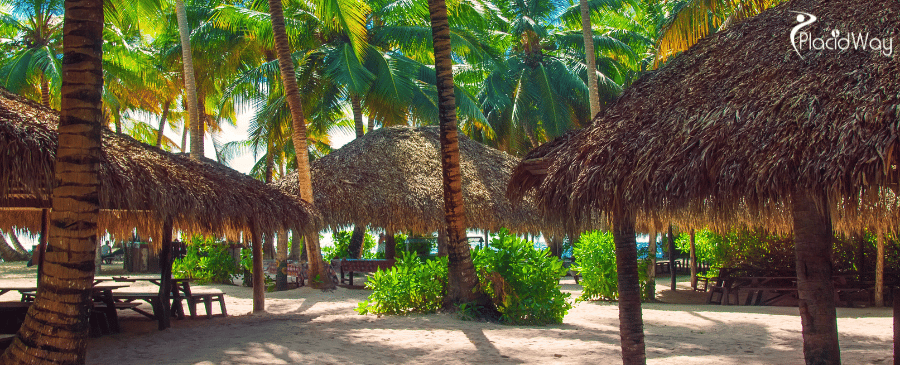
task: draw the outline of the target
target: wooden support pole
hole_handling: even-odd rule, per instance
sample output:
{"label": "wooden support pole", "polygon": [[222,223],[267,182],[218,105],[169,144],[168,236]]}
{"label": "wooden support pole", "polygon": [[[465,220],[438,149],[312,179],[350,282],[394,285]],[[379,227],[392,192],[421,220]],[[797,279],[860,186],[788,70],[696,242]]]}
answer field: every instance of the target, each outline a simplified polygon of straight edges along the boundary
{"label": "wooden support pole", "polygon": [[690,231],[690,245],[689,249],[690,261],[690,268],[691,276],[690,281],[692,290],[697,290],[697,271],[698,271],[696,258],[695,239],[695,230],[692,228]]}
{"label": "wooden support pole", "polygon": [[647,290],[645,297],[650,300],[655,299],[655,291],[656,265],[657,259],[656,255],[657,251],[657,237],[658,235],[655,226],[651,225],[648,241],[648,257],[649,261],[647,269],[647,275],[648,281],[646,290]]}
{"label": "wooden support pole", "polygon": [[884,246],[883,233],[880,227],[876,231],[876,248],[877,252],[876,257],[875,281],[874,300],[876,306],[880,307],[884,306]]}
{"label": "wooden support pole", "polygon": [[263,262],[262,251],[263,239],[255,222],[251,224],[252,251],[253,269],[252,273],[253,281],[253,313],[257,313],[264,312],[265,308],[265,284],[263,274]]}
{"label": "wooden support pole", "polygon": [[893,301],[892,300],[893,313],[893,344],[894,364],[900,364],[900,336],[897,335],[900,334],[900,287],[892,287],[892,295]]}
{"label": "wooden support pole", "polygon": [[50,215],[50,209],[42,209],[41,218],[41,230],[38,247],[38,251],[37,260],[36,264],[38,265],[37,273],[38,287],[40,284],[40,280],[43,267],[44,258],[46,251],[47,244],[48,240]]}
{"label": "wooden support pole", "polygon": [[172,236],[173,226],[171,216],[164,219],[161,237],[161,251],[159,256],[161,276],[159,291],[162,313],[158,319],[159,325],[159,331],[171,327],[171,292],[173,287],[172,282]]}
{"label": "wooden support pole", "polygon": [[390,259],[395,259],[396,253],[396,243],[394,235],[394,232],[390,231],[386,231],[385,236],[385,259],[392,260]]}
{"label": "wooden support pole", "polygon": [[668,241],[669,259],[671,275],[671,290],[676,292],[676,278],[677,272],[676,268],[675,247],[675,242],[672,225],[670,224],[668,228]]}

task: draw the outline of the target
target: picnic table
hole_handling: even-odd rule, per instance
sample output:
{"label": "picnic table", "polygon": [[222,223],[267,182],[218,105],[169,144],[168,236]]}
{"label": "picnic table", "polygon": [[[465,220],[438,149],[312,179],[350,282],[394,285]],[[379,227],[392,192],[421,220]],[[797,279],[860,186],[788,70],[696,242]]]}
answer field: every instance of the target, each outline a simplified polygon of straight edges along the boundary
{"label": "picnic table", "polygon": [[376,260],[354,259],[341,259],[339,264],[340,268],[340,283],[342,284],[346,282],[345,276],[345,272],[349,273],[349,286],[353,285],[354,272],[375,272],[379,270],[389,270],[394,264],[396,260]]}
{"label": "picnic table", "polygon": [[[172,278],[170,292],[171,306],[171,315],[179,320],[185,318],[184,308],[182,301],[187,301],[189,313],[192,318],[197,316],[196,309],[198,304],[204,304],[207,318],[213,317],[212,303],[219,302],[221,313],[217,315],[228,316],[224,299],[224,293],[220,291],[210,292],[193,292],[190,286],[191,278]],[[161,293],[156,292],[138,292],[116,293],[114,299],[121,303],[132,303],[136,301],[143,301],[149,303],[152,309],[152,314],[136,306],[131,309],[149,318],[164,323]],[[143,281],[152,283],[158,286],[162,285],[161,278],[123,277],[114,277],[114,281],[125,282],[134,282]]]}

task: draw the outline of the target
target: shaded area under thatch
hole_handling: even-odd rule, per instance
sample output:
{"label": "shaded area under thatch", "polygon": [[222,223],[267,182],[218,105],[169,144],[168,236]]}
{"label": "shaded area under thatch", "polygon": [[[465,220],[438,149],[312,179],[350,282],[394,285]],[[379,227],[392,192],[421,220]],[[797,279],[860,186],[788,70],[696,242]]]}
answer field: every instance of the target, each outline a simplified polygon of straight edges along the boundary
{"label": "shaded area under thatch", "polygon": [[[335,229],[352,225],[381,227],[389,231],[411,231],[421,233],[437,231],[445,226],[439,131],[438,127],[391,127],[376,130],[352,141],[341,148],[313,162],[311,166],[315,203],[327,224]],[[504,189],[517,160],[512,156],[474,141],[460,134],[459,141],[463,194],[468,227],[495,231],[504,226],[514,233],[553,231],[553,227],[543,225],[535,208],[526,201],[524,205],[514,206],[504,196]],[[274,184],[291,193],[298,194],[298,182],[296,173],[287,176]]]}
{"label": "shaded area under thatch", "polygon": [[[100,199],[101,207],[100,228],[116,235],[129,238],[135,227],[144,236],[159,236],[164,218],[172,217],[175,229],[190,232],[204,232],[225,234],[234,237],[255,225],[260,232],[273,232],[283,228],[315,233],[320,225],[320,218],[312,206],[248,176],[211,161],[197,161],[144,144],[129,137],[103,130],[100,172],[101,190]],[[53,173],[57,140],[58,113],[0,89],[0,147],[4,152],[0,162],[0,228],[20,227],[40,231],[40,208],[50,208],[49,197],[53,187]]]}
{"label": "shaded area under thatch", "polygon": [[850,230],[874,226],[897,227],[897,199],[893,192],[898,182],[897,130],[900,119],[900,63],[874,50],[821,51],[801,49],[802,59],[795,51],[788,36],[797,23],[797,11],[816,15],[819,20],[804,29],[814,37],[831,37],[832,30],[869,33],[870,37],[887,39],[895,36],[900,8],[899,2],[794,0],[704,39],[657,71],[643,76],[587,128],[571,133],[532,151],[515,170],[508,192],[512,199],[535,192],[538,205],[559,220],[612,211],[619,203],[633,208],[639,219],[721,224],[744,223],[790,231],[791,223],[789,211],[790,195],[796,189],[826,192],[836,228]]}

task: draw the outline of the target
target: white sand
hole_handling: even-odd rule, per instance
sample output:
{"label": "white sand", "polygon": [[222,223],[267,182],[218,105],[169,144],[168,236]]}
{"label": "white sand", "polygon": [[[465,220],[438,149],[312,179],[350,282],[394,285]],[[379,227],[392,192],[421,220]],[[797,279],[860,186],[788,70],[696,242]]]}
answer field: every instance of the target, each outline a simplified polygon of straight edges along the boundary
{"label": "white sand", "polygon": [[[88,346],[88,364],[281,364],[304,363],[327,364],[393,364],[398,363],[477,364],[621,364],[618,334],[618,312],[614,303],[584,302],[576,304],[560,325],[541,327],[512,326],[460,320],[453,314],[390,316],[359,315],[353,310],[369,291],[340,288],[330,292],[303,288],[268,294],[265,314],[252,314],[252,289],[236,286],[214,285],[227,293],[228,318],[174,320],[172,328],[158,332],[155,322],[130,311],[121,312],[122,333],[91,339]],[[648,362],[652,364],[803,364],[800,320],[796,308],[703,305],[704,294],[689,292],[683,282],[674,294],[661,284],[657,286],[661,300],[680,303],[646,303],[643,307]],[[838,308],[842,361],[846,364],[892,364],[892,321],[890,308]],[[0,286],[33,282],[33,275],[0,263]],[[569,277],[562,282],[565,290],[577,292],[579,288]],[[124,289],[130,291],[152,290],[152,284],[143,283]],[[17,300],[19,294],[7,293],[0,300]]]}

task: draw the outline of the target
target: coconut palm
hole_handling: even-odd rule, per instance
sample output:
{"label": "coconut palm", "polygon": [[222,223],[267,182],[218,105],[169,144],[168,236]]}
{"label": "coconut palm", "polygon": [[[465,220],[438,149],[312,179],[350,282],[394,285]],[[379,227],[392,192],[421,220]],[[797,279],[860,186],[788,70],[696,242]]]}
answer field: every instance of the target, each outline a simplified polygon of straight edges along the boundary
{"label": "coconut palm", "polygon": [[674,2],[672,12],[667,19],[667,23],[661,30],[656,53],[656,65],[687,49],[702,38],[737,21],[748,18],[780,3],[785,0],[680,0]]}
{"label": "coconut palm", "polygon": [[[45,106],[51,106],[51,96],[55,94],[52,90],[59,87],[60,75],[61,20],[62,0],[3,0],[0,4],[6,4],[11,10],[4,16],[0,16],[0,20],[9,31],[15,30],[14,38],[8,39],[12,53],[0,57],[0,85],[15,93],[21,93],[40,101]],[[38,85],[37,89],[32,85]]]}
{"label": "coconut palm", "polygon": [[[569,28],[558,27],[557,13],[563,10],[550,1],[523,2],[514,0],[501,8],[505,21],[498,24],[498,31],[504,35],[503,42],[508,48],[507,57],[493,66],[493,70],[488,74],[478,98],[486,116],[497,136],[497,147],[510,151],[519,151],[539,144],[560,135],[568,130],[586,125],[591,119],[587,81],[587,67],[584,63],[585,55],[584,33],[581,26]],[[593,44],[597,46],[598,60],[598,71],[591,73],[599,77],[598,86],[601,101],[609,101],[619,93],[626,74],[625,62],[632,62],[637,57],[626,44],[609,34],[593,35]]]}
{"label": "coconut palm", "polygon": [[66,76],[62,83],[61,115],[58,130],[60,138],[57,154],[53,206],[48,243],[36,298],[12,344],[2,356],[2,363],[84,363],[85,359],[88,315],[90,311],[99,210],[99,162],[102,109],[102,55],[100,51],[103,39],[103,1],[68,0],[65,4],[65,25],[63,30],[64,56],[72,62],[62,65]]}

